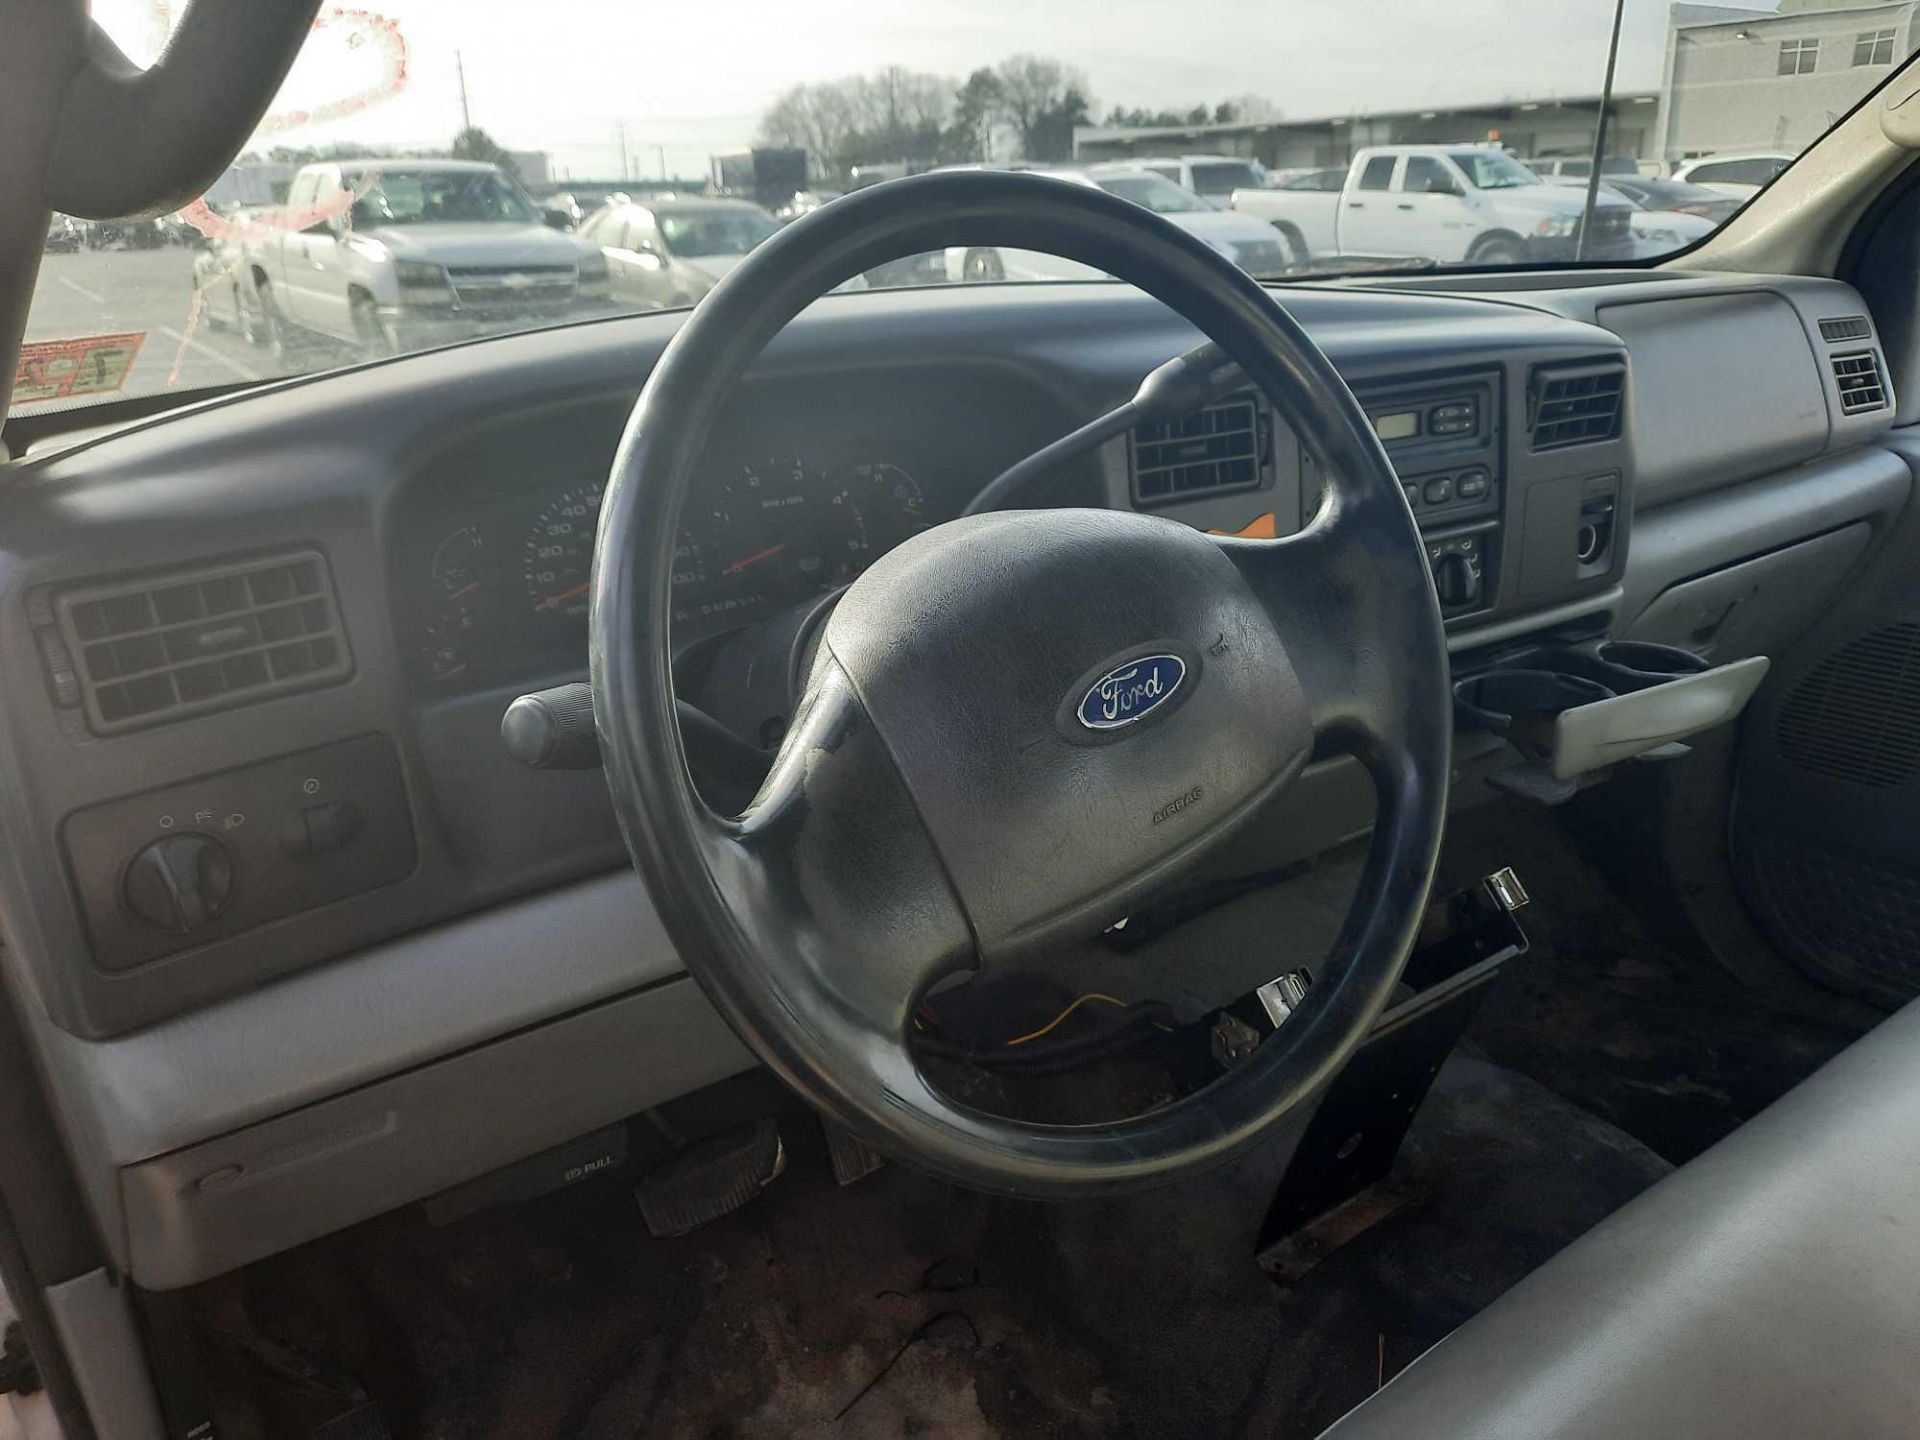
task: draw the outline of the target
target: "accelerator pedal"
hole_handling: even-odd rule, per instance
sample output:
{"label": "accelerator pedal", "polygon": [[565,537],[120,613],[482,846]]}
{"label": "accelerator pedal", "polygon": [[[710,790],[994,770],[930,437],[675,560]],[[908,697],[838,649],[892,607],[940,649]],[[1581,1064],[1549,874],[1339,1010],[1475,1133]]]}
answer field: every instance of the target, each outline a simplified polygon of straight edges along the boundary
{"label": "accelerator pedal", "polygon": [[635,1196],[650,1233],[658,1239],[680,1236],[743,1207],[784,1171],[787,1156],[775,1121],[768,1116],[748,1127],[705,1141],[684,1151],[639,1182]]}

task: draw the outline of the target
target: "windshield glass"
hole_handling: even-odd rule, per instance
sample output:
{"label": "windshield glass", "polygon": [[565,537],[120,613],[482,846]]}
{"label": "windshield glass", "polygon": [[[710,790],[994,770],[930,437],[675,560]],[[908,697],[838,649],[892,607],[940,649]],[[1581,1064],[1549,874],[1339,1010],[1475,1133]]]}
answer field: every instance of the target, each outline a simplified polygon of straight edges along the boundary
{"label": "windshield glass", "polygon": [[734,210],[696,209],[661,213],[657,220],[669,253],[694,257],[744,255],[775,232],[778,226],[770,215],[747,209]]}
{"label": "windshield glass", "polygon": [[391,226],[455,223],[534,224],[537,214],[506,179],[492,172],[368,169],[355,174],[348,166],[347,186],[355,196],[350,209],[352,224],[358,227]]}
{"label": "windshield glass", "polygon": [[[960,6],[902,7],[884,0],[728,0],[697,7],[549,0],[537,10],[431,0],[358,0],[322,7],[284,85],[244,149],[199,198],[174,214],[131,220],[49,219],[10,404],[16,414],[202,392],[504,333],[691,306],[771,235],[853,190],[952,167],[1034,170],[1103,189],[1160,215],[1267,283],[1433,268],[1651,264],[1701,242],[1906,60],[1916,33],[1905,1],[1758,0],[1740,8],[1625,0],[1612,90],[1605,88],[1615,0],[1478,8],[1420,0],[1214,0],[1202,13],[1150,0],[1114,0],[1097,10],[1063,0],[969,0]],[[890,260],[849,281],[832,305],[877,304],[872,293],[905,286],[1115,283],[1074,260],[978,244]],[[87,0],[91,16],[136,66],[164,54],[186,0]],[[1595,155],[1608,178],[1591,221],[1581,216]],[[1473,185],[1464,197],[1434,183],[1436,164]]]}
{"label": "windshield glass", "polygon": [[1101,189],[1161,214],[1188,213],[1212,209],[1195,195],[1172,181],[1151,173],[1142,172],[1135,174],[1104,174],[1093,177]]}
{"label": "windshield glass", "polygon": [[1480,190],[1495,190],[1543,184],[1541,177],[1505,153],[1494,150],[1453,152],[1451,158],[1467,176],[1470,184]]}

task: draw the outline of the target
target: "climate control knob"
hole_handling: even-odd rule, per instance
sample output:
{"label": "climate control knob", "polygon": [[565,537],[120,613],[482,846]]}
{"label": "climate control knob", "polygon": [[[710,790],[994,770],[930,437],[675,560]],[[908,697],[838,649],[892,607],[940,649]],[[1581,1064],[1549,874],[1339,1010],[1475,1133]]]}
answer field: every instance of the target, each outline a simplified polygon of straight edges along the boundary
{"label": "climate control knob", "polygon": [[1471,604],[1479,598],[1479,578],[1475,573],[1467,556],[1454,550],[1432,558],[1432,568],[1436,590],[1443,606],[1451,608]]}
{"label": "climate control knob", "polygon": [[221,841],[199,833],[186,832],[158,839],[140,850],[127,868],[123,882],[123,899],[128,910],[141,921],[172,934],[189,934],[204,927],[225,911],[233,898],[235,871],[232,857]]}

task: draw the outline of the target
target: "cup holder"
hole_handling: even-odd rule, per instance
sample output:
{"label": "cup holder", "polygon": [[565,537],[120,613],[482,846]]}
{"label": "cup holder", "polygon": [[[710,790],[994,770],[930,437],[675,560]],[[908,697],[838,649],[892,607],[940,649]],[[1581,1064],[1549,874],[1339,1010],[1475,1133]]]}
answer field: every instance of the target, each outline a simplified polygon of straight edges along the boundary
{"label": "cup holder", "polygon": [[1453,687],[1456,716],[1465,725],[1494,732],[1514,740],[1521,748],[1541,755],[1551,751],[1553,722],[1564,711],[1614,697],[1615,691],[1599,681],[1560,670],[1534,669],[1500,669],[1459,681]]}
{"label": "cup holder", "polygon": [[1710,662],[1698,654],[1674,647],[1646,642],[1624,641],[1608,641],[1600,644],[1595,651],[1595,659],[1605,672],[1599,678],[1621,691],[1642,689],[1688,675],[1701,673],[1710,668]]}
{"label": "cup holder", "polygon": [[1459,679],[1453,686],[1455,718],[1461,729],[1485,731],[1506,739],[1530,761],[1543,762],[1546,788],[1534,796],[1553,804],[1570,792],[1548,786],[1598,772],[1622,760],[1663,753],[1668,758],[1686,751],[1674,742],[1738,717],[1768,668],[1769,660],[1758,655],[1716,666],[1690,651],[1646,642],[1594,640],[1545,644],[1505,655],[1496,667]]}

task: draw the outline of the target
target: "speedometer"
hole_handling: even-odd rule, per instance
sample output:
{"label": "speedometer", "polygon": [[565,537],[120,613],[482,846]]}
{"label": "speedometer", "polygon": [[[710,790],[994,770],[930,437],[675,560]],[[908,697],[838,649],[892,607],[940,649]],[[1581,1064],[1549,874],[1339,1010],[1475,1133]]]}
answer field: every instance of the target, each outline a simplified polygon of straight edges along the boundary
{"label": "speedometer", "polygon": [[588,614],[592,557],[602,497],[602,485],[587,481],[560,492],[540,510],[523,546],[523,572],[526,591],[536,615],[580,620]]}

